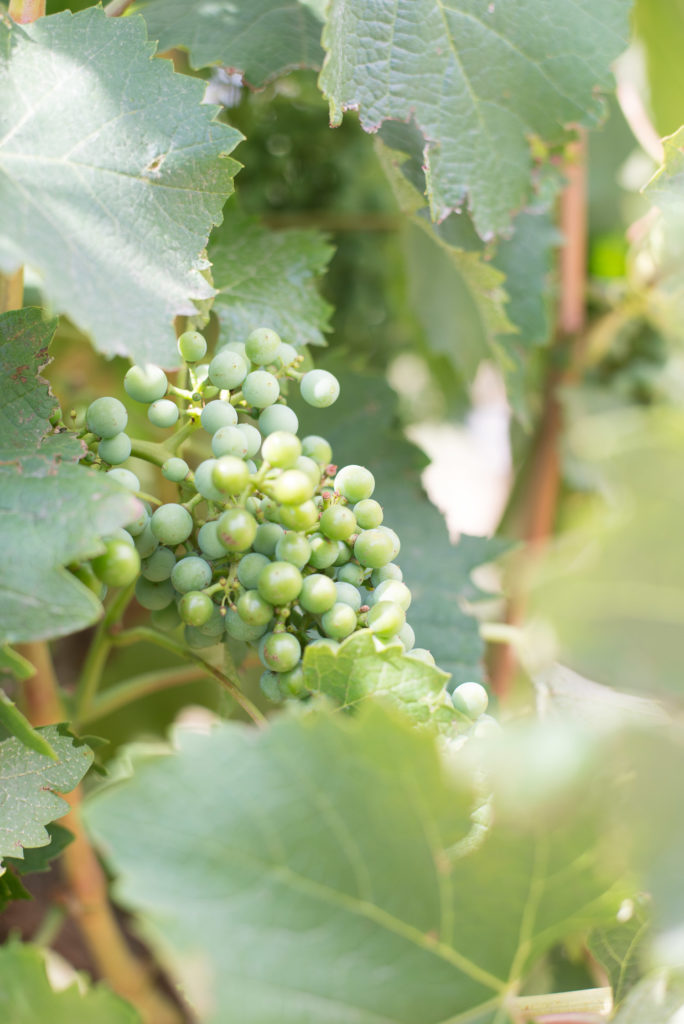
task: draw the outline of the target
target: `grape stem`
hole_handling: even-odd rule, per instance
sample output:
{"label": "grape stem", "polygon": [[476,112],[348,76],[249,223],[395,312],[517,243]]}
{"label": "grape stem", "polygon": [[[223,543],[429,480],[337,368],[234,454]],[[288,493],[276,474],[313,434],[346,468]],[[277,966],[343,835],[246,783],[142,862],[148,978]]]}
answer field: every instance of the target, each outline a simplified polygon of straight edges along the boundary
{"label": "grape stem", "polygon": [[140,642],[149,642],[170,651],[178,656],[202,666],[206,672],[219,682],[230,694],[259,729],[267,726],[267,719],[263,714],[243,692],[236,683],[184,645],[170,637],[150,627],[138,626],[121,632],[111,638],[111,642],[117,646],[126,646]]}
{"label": "grape stem", "polygon": [[177,453],[179,449],[186,439],[196,430],[200,427],[201,423],[191,420],[166,439],[165,446],[172,454]]}
{"label": "grape stem", "polygon": [[196,492],[187,502],[182,503],[184,508],[188,511],[190,511],[203,500],[204,500],[202,494]]}
{"label": "grape stem", "polygon": [[172,394],[178,397],[180,397],[189,401],[193,399],[194,392],[186,389],[180,388],[172,384],[168,384],[168,394]]}
{"label": "grape stem", "polygon": [[171,453],[163,445],[153,442],[149,442],[131,438],[131,455],[144,460],[160,467],[171,457]]}

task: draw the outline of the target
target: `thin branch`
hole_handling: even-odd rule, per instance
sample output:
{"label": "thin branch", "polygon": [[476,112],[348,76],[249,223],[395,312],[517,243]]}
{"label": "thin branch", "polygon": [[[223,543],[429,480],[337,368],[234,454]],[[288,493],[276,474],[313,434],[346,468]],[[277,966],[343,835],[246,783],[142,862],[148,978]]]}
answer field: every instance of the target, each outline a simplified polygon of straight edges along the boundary
{"label": "thin branch", "polygon": [[21,308],[23,303],[23,269],[21,266],[14,274],[8,275],[0,275],[0,313],[6,312]]}

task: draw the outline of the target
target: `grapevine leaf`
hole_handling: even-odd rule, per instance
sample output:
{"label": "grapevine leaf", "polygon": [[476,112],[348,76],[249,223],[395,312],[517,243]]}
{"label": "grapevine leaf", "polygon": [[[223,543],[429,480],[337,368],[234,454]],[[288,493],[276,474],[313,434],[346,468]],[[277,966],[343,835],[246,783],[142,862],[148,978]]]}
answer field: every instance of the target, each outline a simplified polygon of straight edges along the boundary
{"label": "grapevine leaf", "polygon": [[150,37],[158,39],[161,51],[180,46],[188,50],[192,67],[199,68],[217,64],[241,72],[248,83],[257,88],[283,73],[298,68],[320,68],[324,56],[320,43],[322,18],[316,17],[309,4],[294,0],[222,0],[211,3],[200,0],[142,0],[137,7],[147,21]]}
{"label": "grapevine leaf", "polygon": [[46,825],[46,831],[51,839],[47,846],[25,849],[23,859],[19,859],[11,857],[5,857],[5,865],[14,868],[19,874],[23,875],[47,872],[50,868],[51,862],[57,858],[74,839],[73,833],[63,826],[56,823]]}
{"label": "grapevine leaf", "polygon": [[416,645],[431,650],[439,667],[451,674],[455,683],[481,677],[480,659],[483,649],[476,620],[463,611],[462,598],[476,596],[469,575],[476,566],[494,560],[504,547],[502,543],[481,538],[461,540],[457,545],[451,545],[442,514],[428,501],[420,482],[420,473],[426,461],[422,452],[403,438],[395,424],[396,397],[383,378],[366,371],[361,374],[350,372],[340,357],[331,357],[324,363],[341,381],[341,396],[333,406],[324,410],[313,410],[309,407],[297,406],[302,433],[322,434],[329,439],[333,449],[333,460],[339,465],[364,463],[373,473],[376,480],[375,496],[385,508],[385,523],[398,533],[403,547],[397,559],[414,598],[407,617],[416,634]]}
{"label": "grapevine leaf", "polygon": [[622,1007],[614,1019],[613,1024],[656,1024],[678,1024],[684,1009],[684,976],[675,972],[656,972],[643,979],[628,995]]}
{"label": "grapevine leaf", "polygon": [[317,292],[316,279],[324,273],[334,249],[320,232],[309,230],[271,231],[234,210],[229,212],[221,229],[213,238],[209,251],[214,285],[218,291],[214,305],[220,326],[220,343],[244,339],[256,326],[267,325],[276,330],[285,341],[297,345],[325,345],[324,331],[328,331],[332,308]]}
{"label": "grapevine leaf", "polygon": [[238,165],[225,156],[241,138],[237,131],[212,120],[215,109],[202,105],[203,83],[174,73],[168,61],[152,60],[155,44],[147,42],[142,17],[108,18],[99,7],[73,15],[65,11],[24,26],[0,21],[0,268],[7,273],[26,262],[39,272],[48,301],[91,335],[100,351],[173,366],[178,360],[171,320],[178,314],[195,314],[193,299],[205,299],[213,293],[200,270],[206,265],[201,255],[212,225],[218,223]]}
{"label": "grapevine leaf", "polygon": [[483,238],[507,229],[513,212],[525,205],[529,195],[532,159],[529,139],[536,136],[548,143],[562,142],[564,125],[597,123],[603,110],[599,92],[612,89],[611,63],[627,45],[630,0],[611,0],[598,4],[585,0],[530,0],[485,4],[477,0],[453,0],[448,6],[439,0],[332,0],[323,39],[327,55],[319,83],[330,102],[331,122],[339,124],[346,109],[358,109],[364,129],[376,132],[386,120],[414,121],[424,136],[427,185],[433,217],[440,219],[467,200],[478,232]]}
{"label": "grapevine leaf", "polygon": [[43,952],[37,947],[17,942],[11,942],[0,949],[0,1018],[16,1024],[35,1024],[36,1020],[55,1024],[76,1024],[95,1021],[99,1024],[140,1024],[140,1018],[136,1010],[103,985],[94,986],[85,992],[76,983],[60,991],[53,991],[47,976]]}
{"label": "grapevine leaf", "polygon": [[303,665],[306,685],[312,692],[324,694],[332,699],[343,709],[358,708],[367,698],[380,699],[401,710],[417,723],[430,723],[447,730],[465,720],[455,711],[445,688],[449,676],[436,667],[406,656],[400,645],[391,646],[381,651],[376,650],[371,632],[361,631],[349,636],[334,652],[326,647],[308,647],[305,651]]}
{"label": "grapevine leaf", "polygon": [[21,881],[14,872],[10,870],[6,870],[0,877],[0,913],[4,911],[7,906],[14,901],[19,900],[30,900],[32,897]]}
{"label": "grapevine leaf", "polygon": [[43,735],[31,725],[29,721],[9,698],[4,691],[0,688],[0,724],[13,736],[30,749],[44,756],[57,760],[57,755]]}
{"label": "grapevine leaf", "polygon": [[616,920],[612,925],[597,929],[592,933],[588,942],[588,948],[594,957],[604,968],[610,981],[615,1005],[621,1003],[629,990],[635,986],[641,975],[641,960],[644,951],[643,947],[650,928],[650,918],[646,901],[643,899],[635,903],[630,918],[625,921]]}
{"label": "grapevine leaf", "polygon": [[65,815],[69,805],[57,794],[68,792],[76,787],[92,763],[93,753],[84,743],[76,743],[64,726],[50,726],[39,730],[57,754],[57,761],[29,749],[13,736],[0,743],[0,804],[3,810],[0,826],[0,860],[5,856],[22,860],[24,848],[47,846],[52,839],[44,826]]}
{"label": "grapevine leaf", "polygon": [[[596,848],[597,815],[586,795],[586,772],[545,772],[547,804],[532,815],[497,814],[476,843],[465,843],[478,771],[445,770],[432,737],[370,705],[356,717],[313,714],[280,718],[261,734],[224,722],[208,735],[176,733],[177,750],[164,756],[134,753],[132,777],[99,792],[85,807],[86,820],[118,876],[115,892],[130,909],[207,1024],[226,1020],[238,1005],[242,1024],[350,1024],[432,1024],[461,1018],[490,1024],[533,963],[562,936],[610,918],[617,907]],[[547,745],[545,760],[527,735],[515,752],[529,778],[558,751]],[[183,825],[179,827],[179,794],[183,801]]]}

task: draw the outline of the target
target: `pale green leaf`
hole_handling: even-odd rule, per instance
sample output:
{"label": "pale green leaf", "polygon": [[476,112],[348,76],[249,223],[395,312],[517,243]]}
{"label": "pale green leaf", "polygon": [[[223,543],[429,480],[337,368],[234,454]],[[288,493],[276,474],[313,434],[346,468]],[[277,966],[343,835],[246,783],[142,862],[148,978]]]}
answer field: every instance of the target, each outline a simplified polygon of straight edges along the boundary
{"label": "pale green leaf", "polygon": [[630,993],[621,1009],[614,1019],[613,1024],[679,1024],[684,1010],[684,977],[680,974],[662,971],[650,975],[642,980]]}
{"label": "pale green leaf", "polygon": [[[616,902],[595,845],[596,817],[586,798],[585,772],[563,776],[564,789],[548,785],[545,810],[520,819],[503,814],[486,830],[477,844],[464,844],[474,792],[470,774],[446,769],[430,736],[368,706],[357,716],[313,714],[279,718],[262,734],[225,722],[208,735],[176,733],[177,750],[164,756],[133,755],[133,776],[98,793],[85,808],[87,821],[117,877],[115,895],[129,908],[207,1024],[222,1024],[239,1005],[241,1024],[425,1024],[504,1021],[503,1004],[539,956],[563,936],[611,918]],[[529,775],[540,763],[529,733],[516,753]]]}
{"label": "pale green leaf", "polygon": [[324,33],[325,60],[320,87],[330,100],[331,120],[339,124],[345,109],[358,109],[363,127],[374,132],[388,119],[406,121],[412,116],[424,136],[427,183],[432,213],[438,219],[467,202],[481,237],[507,229],[513,212],[524,206],[530,193],[531,161],[529,137],[537,135],[550,144],[563,140],[565,125],[597,123],[603,111],[599,94],[612,88],[611,63],[627,45],[630,0],[497,0],[490,4],[477,0],[380,0],[332,0]]}
{"label": "pale green leaf", "polygon": [[0,270],[11,271],[25,262],[39,272],[48,302],[92,336],[100,351],[168,365],[178,362],[172,322],[175,315],[195,313],[193,301],[213,294],[201,271],[204,264],[201,254],[212,226],[218,222],[238,164],[224,157],[240,139],[238,131],[213,121],[214,108],[202,105],[204,83],[174,73],[170,62],[152,59],[156,45],[147,41],[142,17],[107,18],[99,7],[73,15],[66,11],[23,26],[0,22]]}
{"label": "pale green leaf", "polygon": [[220,343],[244,339],[256,327],[269,326],[278,332],[284,341],[297,345],[325,345],[324,331],[328,331],[332,308],[317,291],[317,280],[325,271],[334,251],[322,233],[311,230],[270,231],[256,221],[233,210],[228,213],[220,231],[214,235],[209,251],[214,286],[218,291],[214,305],[220,326]]}
{"label": "pale green leaf", "polygon": [[97,985],[84,992],[75,983],[57,993],[51,988],[46,972],[44,953],[38,947],[17,942],[11,942],[0,949],[0,1019],[15,1024],[35,1024],[39,1021],[45,1024],[140,1024],[140,1018],[136,1010],[103,985]]}
{"label": "pale green leaf", "polygon": [[189,51],[191,67],[198,68],[217,64],[241,73],[251,86],[260,87],[273,78],[296,68],[320,68],[324,53],[320,45],[322,12],[316,9],[313,0],[206,0],[141,0],[135,8],[145,16],[151,38],[158,39],[161,51],[179,46]]}
{"label": "pale green leaf", "polygon": [[650,915],[646,897],[631,903],[631,912],[626,920],[615,920],[613,924],[596,930],[592,933],[588,942],[588,949],[596,960],[602,965],[608,976],[613,992],[613,999],[616,1006],[623,1001],[629,990],[635,986],[641,975],[645,943],[650,927]]}
{"label": "pale green leaf", "polygon": [[0,805],[2,812],[0,819],[0,860],[5,856],[22,859],[24,848],[47,846],[52,839],[44,826],[63,816],[68,810],[68,804],[57,794],[70,792],[78,785],[93,761],[92,751],[84,744],[76,744],[73,738],[63,726],[50,726],[39,730],[57,754],[58,761],[27,748],[17,739],[12,737],[0,743]]}
{"label": "pale green leaf", "polygon": [[0,724],[6,731],[32,750],[42,755],[57,759],[56,753],[42,734],[34,728],[24,715],[2,689],[0,689]]}

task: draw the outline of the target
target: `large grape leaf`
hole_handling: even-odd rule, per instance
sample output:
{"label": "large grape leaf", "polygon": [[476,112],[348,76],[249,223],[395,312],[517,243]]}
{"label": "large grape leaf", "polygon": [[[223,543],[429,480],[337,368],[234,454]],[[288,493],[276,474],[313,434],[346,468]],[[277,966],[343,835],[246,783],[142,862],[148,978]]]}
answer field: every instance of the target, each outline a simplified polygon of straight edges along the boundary
{"label": "large grape leaf", "polygon": [[0,742],[0,805],[2,812],[0,819],[0,862],[4,856],[22,860],[24,848],[48,846],[52,839],[44,826],[65,815],[69,806],[57,793],[68,793],[78,785],[93,761],[93,752],[83,743],[76,744],[73,738],[63,726],[50,726],[39,730],[57,754],[58,761],[31,750],[13,737]]}
{"label": "large grape leaf", "polygon": [[53,1024],[140,1024],[140,1018],[136,1010],[103,985],[94,986],[83,993],[81,985],[73,984],[59,992],[52,990],[46,972],[44,954],[38,947],[16,942],[11,942],[0,949],[0,1019],[15,1024],[34,1024],[38,1021]]}
{"label": "large grape leaf", "polygon": [[414,597],[407,618],[415,631],[417,646],[429,648],[440,668],[452,674],[454,683],[481,677],[480,659],[483,649],[476,620],[462,609],[463,599],[477,597],[477,592],[470,580],[470,573],[477,565],[493,560],[505,546],[500,542],[483,538],[464,538],[456,545],[451,545],[443,517],[427,498],[420,482],[420,473],[426,461],[420,450],[403,438],[395,422],[396,397],[383,378],[367,371],[357,374],[346,368],[342,356],[333,356],[324,364],[337,375],[341,384],[341,396],[331,408],[316,411],[297,403],[301,432],[323,434],[333,447],[333,460],[339,465],[364,463],[373,473],[376,480],[375,496],[384,507],[386,524],[399,534],[402,546],[398,561]]}
{"label": "large grape leaf", "polygon": [[677,1024],[681,1021],[684,1010],[684,978],[681,973],[663,971],[654,973],[643,979],[630,993],[621,1009],[614,1019],[613,1024]]}
{"label": "large grape leaf", "polygon": [[339,124],[345,109],[358,109],[365,130],[376,132],[386,119],[405,121],[412,116],[424,137],[428,193],[433,216],[440,219],[467,201],[481,237],[507,229],[513,212],[524,206],[529,194],[532,162],[529,139],[535,135],[550,143],[561,141],[567,124],[595,124],[603,111],[598,93],[612,88],[611,64],[627,44],[630,0],[502,0],[490,4],[473,0],[332,0],[323,39],[327,54],[320,81],[323,92],[329,98],[332,123]]}
{"label": "large grape leaf", "polygon": [[[177,751],[165,756],[134,754],[132,778],[102,791],[85,807],[86,820],[118,877],[115,896],[138,915],[140,925],[208,1024],[224,1022],[238,1005],[242,1024],[435,1024],[449,1020],[485,1024],[508,1019],[502,1007],[532,965],[558,938],[610,917],[617,907],[611,879],[604,874],[595,838],[596,820],[583,788],[564,777],[562,787],[547,786],[548,803],[521,819],[503,813],[487,831],[476,844],[465,844],[474,792],[471,774],[445,770],[431,736],[387,716],[375,705],[353,718],[320,714],[279,718],[262,734],[222,722],[210,735],[176,734]],[[529,735],[516,753],[528,776],[542,764]]]}
{"label": "large grape leaf", "polygon": [[76,14],[60,13],[24,26],[0,21],[0,270],[8,272],[27,262],[39,272],[48,301],[91,335],[100,351],[171,365],[177,362],[172,321],[176,314],[194,314],[193,299],[205,299],[213,293],[200,271],[206,265],[201,254],[212,226],[218,222],[238,164],[224,157],[240,139],[238,131],[213,121],[214,108],[202,105],[203,83],[174,73],[170,62],[152,59],[156,45],[147,41],[142,17],[107,18],[99,7]]}
{"label": "large grape leaf", "polygon": [[313,230],[295,230],[273,231],[261,226],[255,219],[245,217],[234,209],[228,213],[220,230],[213,237],[209,250],[214,285],[218,290],[213,307],[220,323],[220,342],[243,340],[255,327],[267,325],[276,330],[285,341],[298,345],[325,345],[324,331],[328,331],[332,308],[317,291],[317,278],[324,273],[334,250],[322,234]]}
{"label": "large grape leaf", "polygon": [[191,66],[195,68],[216,64],[241,72],[251,86],[260,87],[273,78],[294,68],[320,68],[323,57],[321,45],[321,19],[315,16],[312,3],[297,0],[165,0],[140,0],[136,9],[144,15],[151,38],[158,39],[161,51],[176,47],[188,49]]}

